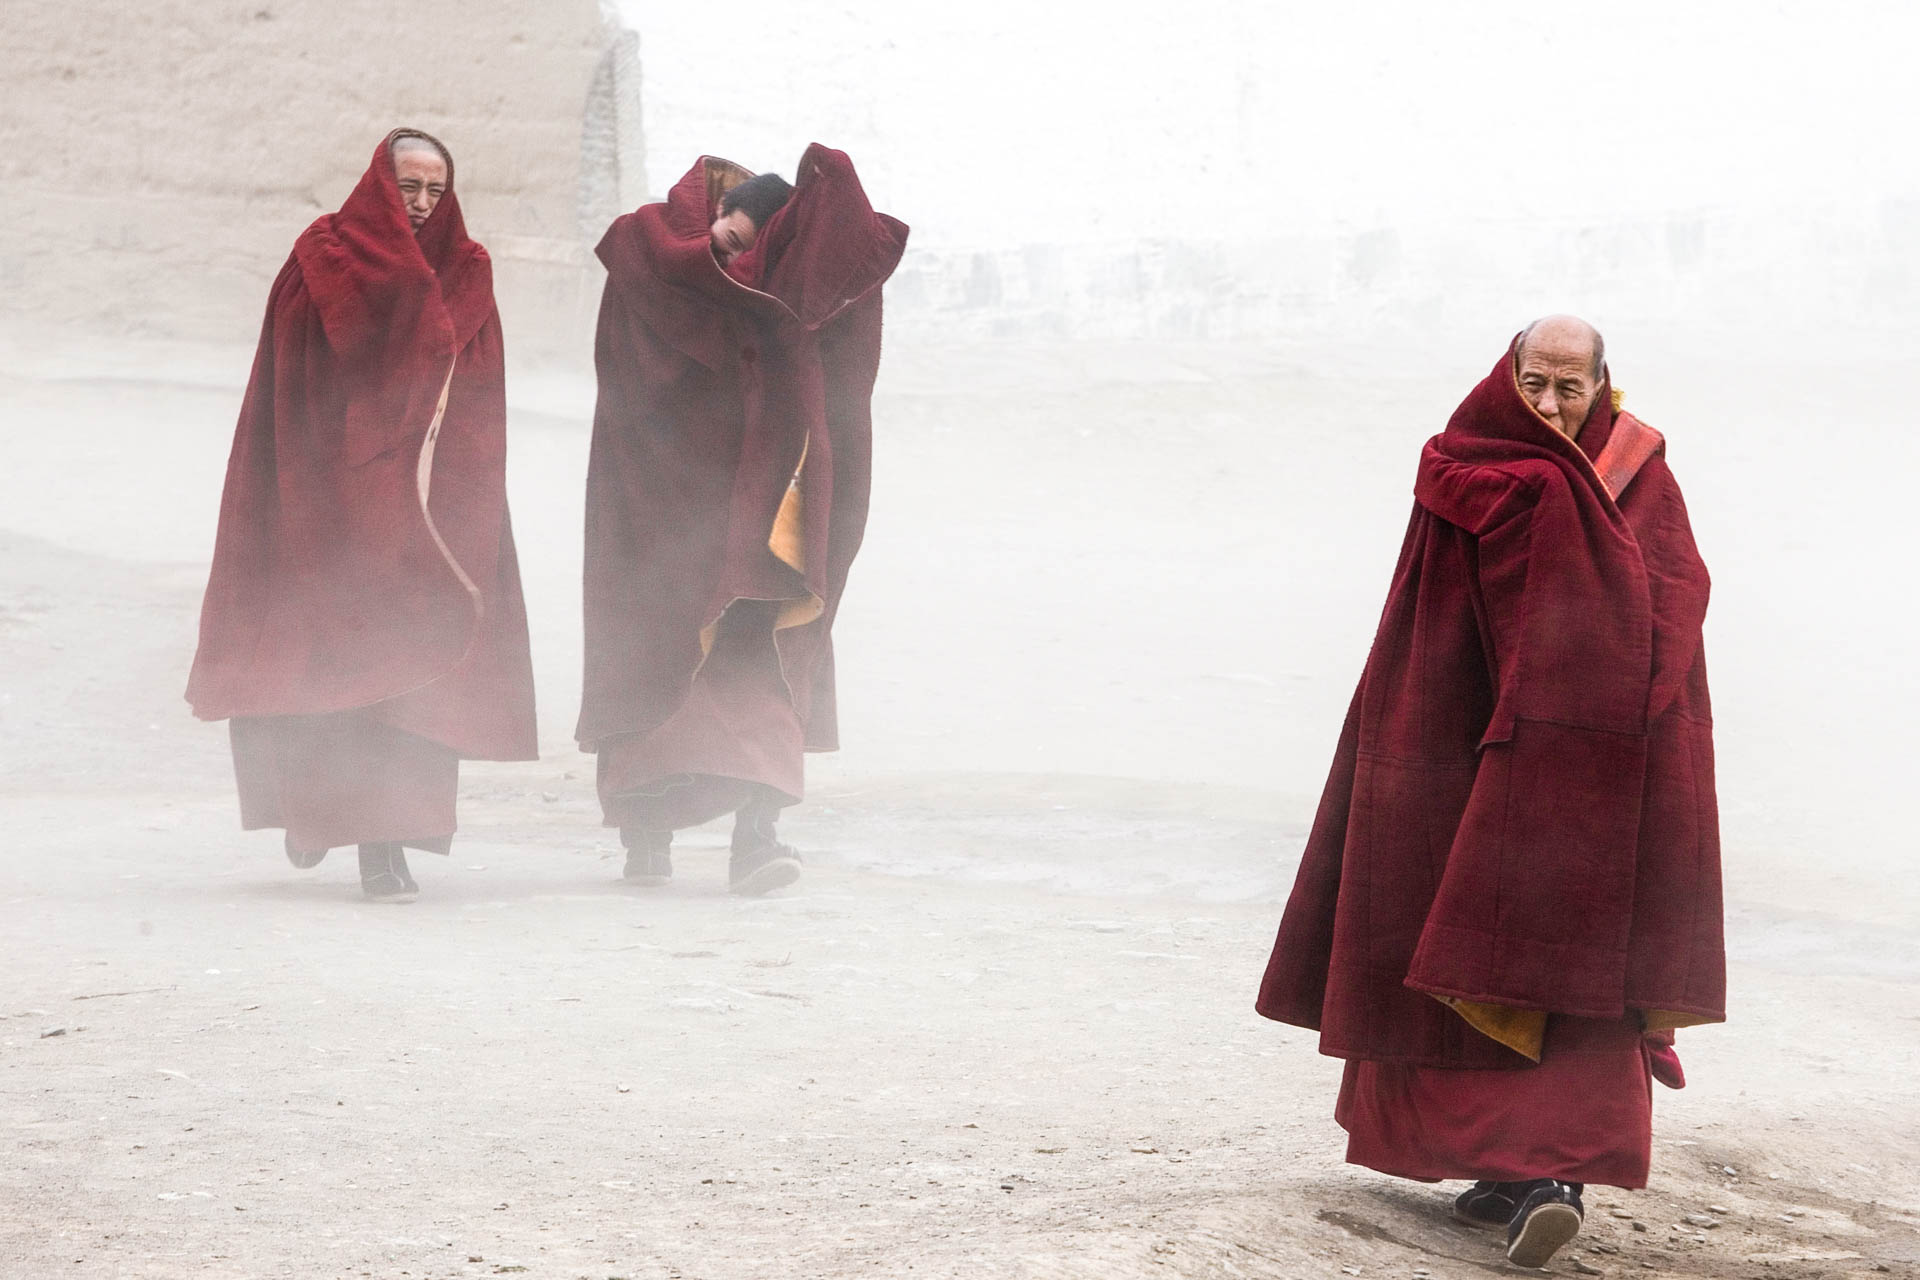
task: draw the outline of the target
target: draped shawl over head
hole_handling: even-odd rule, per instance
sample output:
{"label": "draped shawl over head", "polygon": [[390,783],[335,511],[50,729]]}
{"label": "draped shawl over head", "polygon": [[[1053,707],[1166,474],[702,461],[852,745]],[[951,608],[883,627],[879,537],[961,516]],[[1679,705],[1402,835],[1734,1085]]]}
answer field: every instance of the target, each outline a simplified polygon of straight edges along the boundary
{"label": "draped shawl over head", "polygon": [[751,174],[717,157],[702,157],[661,201],[614,221],[596,251],[608,270],[595,349],[599,386],[588,485],[585,557],[585,673],[578,738],[587,749],[611,735],[646,732],[665,722],[687,697],[720,615],[737,598],[780,601],[776,636],[780,667],[811,751],[838,746],[831,629],[850,566],[863,536],[870,488],[871,396],[880,357],[882,285],[901,259],[908,227],[873,210],[846,154],[815,144],[801,157],[792,198],[762,226],[753,248],[724,270],[710,250],[709,229],[720,195]]}
{"label": "draped shawl over head", "polygon": [[505,496],[505,410],[502,344],[487,253],[466,234],[448,157],[448,187],[417,236],[409,223],[390,151],[396,138],[427,135],[400,129],[381,142],[361,180],[338,212],[320,217],[302,234],[274,284],[234,440],[188,699],[201,719],[319,713],[373,707],[382,721],[478,758],[528,759],[536,754],[526,621]]}
{"label": "draped shawl over head", "polygon": [[[1531,1013],[1617,1019],[1636,1009],[1658,1027],[1724,1018],[1724,951],[1710,711],[1701,635],[1709,588],[1679,489],[1649,428],[1614,410],[1605,384],[1576,442],[1553,430],[1519,395],[1512,347],[1422,451],[1412,516],[1379,629],[1351,708],[1257,1001],[1263,1015],[1318,1030],[1327,1055],[1455,1068],[1526,1065],[1490,1025]],[[1624,450],[1641,464],[1617,492],[1602,480],[1596,457],[1613,473]]]}

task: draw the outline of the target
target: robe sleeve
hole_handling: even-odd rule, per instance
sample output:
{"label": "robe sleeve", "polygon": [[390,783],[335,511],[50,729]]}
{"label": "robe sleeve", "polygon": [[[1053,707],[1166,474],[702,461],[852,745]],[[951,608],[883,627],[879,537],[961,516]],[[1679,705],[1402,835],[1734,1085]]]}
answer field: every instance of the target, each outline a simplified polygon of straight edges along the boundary
{"label": "robe sleeve", "polygon": [[1531,500],[1473,537],[1474,583],[1487,639],[1496,700],[1480,744],[1476,777],[1406,981],[1408,986],[1443,998],[1592,1017],[1622,1017],[1640,810],[1647,761],[1646,692],[1650,650],[1644,578],[1595,571],[1617,558],[1593,553],[1598,543],[1621,534],[1553,474],[1527,485]]}

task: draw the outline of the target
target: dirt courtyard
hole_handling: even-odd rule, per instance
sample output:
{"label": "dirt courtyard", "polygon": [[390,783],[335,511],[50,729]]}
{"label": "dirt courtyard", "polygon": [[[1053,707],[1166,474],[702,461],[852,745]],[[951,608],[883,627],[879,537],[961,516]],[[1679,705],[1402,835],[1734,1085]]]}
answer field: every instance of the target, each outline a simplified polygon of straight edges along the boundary
{"label": "dirt courtyard", "polygon": [[[40,366],[0,382],[7,459],[0,495],[0,1277],[851,1277],[1472,1277],[1509,1271],[1493,1241],[1441,1212],[1450,1192],[1347,1167],[1331,1112],[1340,1069],[1303,1033],[1256,1018],[1251,997],[1404,526],[1415,452],[1483,370],[1476,364],[1378,379],[1361,362],[1261,351],[940,351],[903,342],[882,376],[874,518],[840,624],[845,752],[810,762],[810,797],[781,828],[810,863],[799,885],[759,901],[724,894],[725,829],[682,838],[671,888],[629,889],[570,732],[578,689],[579,510],[591,389],[557,378],[513,393],[510,478],[540,685],[543,760],[467,767],[452,857],[412,856],[423,896],[408,907],[363,902],[348,850],[296,873],[271,834],[238,831],[223,728],[193,722],[181,699],[246,352]],[[1666,432],[1717,590],[1710,625],[1728,879],[1731,1022],[1680,1036],[1690,1087],[1657,1094],[1653,1184],[1643,1193],[1590,1189],[1587,1225],[1554,1274],[1790,1280],[1920,1274],[1920,912],[1908,795],[1917,686],[1904,634],[1905,484],[1920,454],[1897,409],[1839,371],[1713,367],[1620,350],[1630,405]],[[1812,421],[1841,443],[1814,466],[1793,446]]]}

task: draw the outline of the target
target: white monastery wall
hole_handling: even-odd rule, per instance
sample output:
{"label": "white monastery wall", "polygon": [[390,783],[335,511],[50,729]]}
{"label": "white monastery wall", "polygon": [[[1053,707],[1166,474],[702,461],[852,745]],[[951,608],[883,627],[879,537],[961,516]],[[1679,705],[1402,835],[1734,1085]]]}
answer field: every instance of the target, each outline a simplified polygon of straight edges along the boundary
{"label": "white monastery wall", "polygon": [[[597,296],[583,224],[620,201],[620,159],[637,155],[637,121],[619,108],[606,81],[623,45],[611,38],[595,0],[526,5],[420,0],[401,6],[373,0],[155,0],[141,4],[96,0],[49,5],[6,0],[0,69],[0,336],[26,342],[53,332],[250,343],[269,287],[297,235],[315,216],[339,207],[387,129],[404,124],[431,131],[452,149],[468,227],[492,252],[510,353],[570,352],[586,341]],[[604,98],[592,114],[587,105],[598,73]]]}

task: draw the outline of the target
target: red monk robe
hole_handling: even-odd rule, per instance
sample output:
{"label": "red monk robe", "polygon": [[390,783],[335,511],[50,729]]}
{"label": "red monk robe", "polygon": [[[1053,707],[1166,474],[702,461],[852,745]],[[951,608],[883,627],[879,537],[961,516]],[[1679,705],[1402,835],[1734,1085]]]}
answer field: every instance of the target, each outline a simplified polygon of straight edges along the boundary
{"label": "red monk robe", "polygon": [[1614,409],[1605,382],[1575,441],[1552,429],[1519,394],[1512,347],[1424,450],[1400,562],[1258,995],[1259,1013],[1321,1032],[1321,1052],[1348,1060],[1336,1117],[1349,1131],[1348,1161],[1411,1178],[1645,1185],[1650,1143],[1649,1065],[1678,1074],[1661,1042],[1667,1028],[1724,1019],[1722,911],[1710,712],[1701,638],[1709,582],[1656,432]]}
{"label": "red monk robe", "polygon": [[881,288],[903,253],[908,228],[871,208],[846,155],[815,144],[802,157],[792,198],[767,221],[751,248],[724,270],[710,248],[709,227],[722,194],[752,175],[727,161],[704,156],[660,202],[615,220],[597,250],[608,272],[595,349],[599,384],[586,504],[584,689],[577,735],[583,749],[595,753],[606,825],[665,832],[706,821],[751,804],[792,804],[803,795],[802,752],[838,748],[831,627],[865,526],[870,485],[871,396],[880,358]]}
{"label": "red monk robe", "polygon": [[459,759],[536,759],[532,680],[525,614],[505,495],[505,414],[502,342],[486,252],[466,234],[447,159],[447,189],[415,236],[396,183],[392,142],[415,131],[390,134],[340,211],[319,218],[300,236],[272,291],[232,450],[188,701],[202,720],[229,719],[244,828],[284,827],[290,857],[351,844],[399,843],[445,853],[454,830]]}

